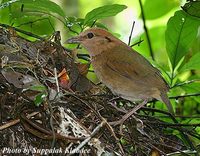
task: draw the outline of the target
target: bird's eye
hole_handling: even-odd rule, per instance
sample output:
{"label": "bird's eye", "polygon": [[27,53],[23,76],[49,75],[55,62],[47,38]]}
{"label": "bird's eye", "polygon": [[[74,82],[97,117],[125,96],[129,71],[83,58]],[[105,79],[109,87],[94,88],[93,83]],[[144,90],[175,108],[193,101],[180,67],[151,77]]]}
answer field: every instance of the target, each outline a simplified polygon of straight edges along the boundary
{"label": "bird's eye", "polygon": [[94,36],[94,34],[92,33],[88,33],[87,36],[89,39],[93,38]]}

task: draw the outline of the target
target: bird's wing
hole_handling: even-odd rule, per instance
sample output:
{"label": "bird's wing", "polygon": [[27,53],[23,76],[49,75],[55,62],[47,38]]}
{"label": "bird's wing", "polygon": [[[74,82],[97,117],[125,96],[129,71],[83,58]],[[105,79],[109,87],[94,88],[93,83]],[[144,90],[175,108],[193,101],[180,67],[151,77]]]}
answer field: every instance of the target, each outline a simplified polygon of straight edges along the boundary
{"label": "bird's wing", "polygon": [[165,82],[160,74],[159,70],[153,67],[143,56],[138,53],[134,51],[130,48],[126,46],[118,46],[114,48],[113,47],[112,52],[108,55],[111,57],[107,57],[106,65],[114,71],[119,74],[138,83],[141,83],[148,86],[157,87],[161,89],[167,89],[167,86]]}

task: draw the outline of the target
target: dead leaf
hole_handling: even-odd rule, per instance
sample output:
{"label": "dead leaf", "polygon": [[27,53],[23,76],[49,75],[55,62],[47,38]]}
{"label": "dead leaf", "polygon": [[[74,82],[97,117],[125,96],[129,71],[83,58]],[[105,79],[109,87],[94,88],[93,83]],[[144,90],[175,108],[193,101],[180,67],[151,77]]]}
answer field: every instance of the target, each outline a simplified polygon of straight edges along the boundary
{"label": "dead leaf", "polygon": [[58,74],[59,81],[59,85],[63,88],[68,89],[69,87],[69,77],[65,68]]}
{"label": "dead leaf", "polygon": [[21,73],[17,72],[11,71],[2,70],[1,72],[4,77],[8,82],[12,84],[17,88],[27,89],[32,86],[37,85],[41,85],[39,81],[38,81],[33,77],[29,75],[25,75]]}
{"label": "dead leaf", "polygon": [[150,153],[150,156],[161,156],[161,153],[156,149],[152,149]]}

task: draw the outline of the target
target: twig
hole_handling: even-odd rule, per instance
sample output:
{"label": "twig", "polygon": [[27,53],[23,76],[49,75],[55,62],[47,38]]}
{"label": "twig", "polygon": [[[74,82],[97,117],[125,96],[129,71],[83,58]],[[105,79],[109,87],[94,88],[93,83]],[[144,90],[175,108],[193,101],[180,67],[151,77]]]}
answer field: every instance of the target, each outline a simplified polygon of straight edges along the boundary
{"label": "twig", "polygon": [[60,92],[58,80],[57,70],[58,69],[54,68],[54,75],[56,83],[57,89],[57,90],[58,96]]}
{"label": "twig", "polygon": [[116,104],[111,103],[113,102],[108,102],[108,104],[109,104],[113,107],[118,111],[123,113],[127,113],[128,111],[120,108],[116,106]]}
{"label": "twig", "polygon": [[149,123],[155,125],[153,124],[160,125],[173,127],[176,126],[181,127],[179,126],[186,127],[192,127],[190,126],[195,127],[199,127],[200,125],[200,123],[194,124],[188,124],[174,123],[169,123],[161,122],[163,123],[159,122],[161,123],[156,122],[142,121],[145,123]]}
{"label": "twig", "polygon": [[181,86],[189,84],[195,82],[200,82],[200,79],[196,79],[194,80],[186,81],[184,82],[175,84],[173,87],[170,88],[172,88]]}
{"label": "twig", "polygon": [[24,34],[28,36],[30,36],[37,39],[42,40],[44,40],[44,38],[30,32],[25,31],[14,27],[10,26],[9,25],[0,23],[0,26],[7,28],[11,28],[16,31]]}
{"label": "twig", "polygon": [[106,118],[101,117],[104,122],[105,120],[107,128],[109,129],[112,135],[115,139],[116,140],[122,155],[125,155],[125,153],[123,149],[121,144],[120,143],[118,138],[115,133],[113,128],[112,127],[105,119]]}
{"label": "twig", "polygon": [[12,120],[5,124],[0,126],[0,131],[7,128],[12,126],[15,125],[20,122],[20,119],[16,119]]}
{"label": "twig", "polygon": [[[186,154],[193,154],[197,153],[197,151],[185,150],[182,151],[182,152],[183,153]],[[180,151],[179,153],[179,151],[177,152],[175,152],[167,154],[167,156],[172,156],[178,154],[178,155],[182,153]]]}
{"label": "twig", "polygon": [[[200,96],[200,95],[199,91],[198,93],[187,94],[183,95],[173,96],[169,97],[169,99],[177,99],[187,97]],[[148,101],[148,103],[159,101],[156,99],[152,99],[154,100]]]}
{"label": "twig", "polygon": [[130,46],[130,44],[131,40],[134,27],[135,23],[135,21],[133,21],[131,31],[129,37],[128,46]]}
{"label": "twig", "polygon": [[[52,139],[51,148],[53,149],[55,145],[56,138],[55,129],[54,131],[53,117],[53,109],[51,103],[52,102],[48,102],[49,109],[50,113],[50,118],[49,122],[50,120],[50,125],[52,132],[53,138]],[[55,68],[54,67],[54,69],[55,69]],[[58,93],[59,93],[59,92],[58,91]]]}
{"label": "twig", "polygon": [[139,41],[131,45],[130,47],[134,47],[132,46],[138,45],[139,47],[140,43],[141,43],[145,40],[141,40],[141,38]]}
{"label": "twig", "polygon": [[200,96],[200,93],[192,93],[194,94],[189,94],[176,96],[169,97],[169,99],[177,99],[187,97]]}
{"label": "twig", "polygon": [[47,20],[49,23],[53,31],[55,32],[55,30],[52,23],[51,22],[49,18],[43,18],[39,19],[27,22],[19,24],[20,25],[14,26],[17,27],[22,27],[20,26],[31,24],[32,25],[34,23],[39,22],[37,21]]}
{"label": "twig", "polygon": [[[15,119],[13,120],[12,120],[5,124],[0,126],[0,131],[7,128],[12,126],[20,122],[20,119]],[[34,112],[28,115],[27,116],[28,120],[31,116],[32,117],[39,113],[40,112]]]}
{"label": "twig", "polygon": [[87,144],[90,140],[100,129],[101,128],[105,125],[105,121],[102,121],[93,131],[90,136],[80,143],[76,148],[71,151],[71,154],[68,155],[71,155],[78,152],[78,150],[79,152],[82,147],[83,149],[83,146]]}
{"label": "twig", "polygon": [[[30,133],[42,139],[48,140],[52,140],[53,139],[52,132],[53,131],[50,131],[46,129],[45,129],[39,125],[33,122],[26,117],[22,114],[21,117],[22,118],[21,122],[25,129]],[[56,140],[57,139],[62,140],[67,141],[65,140],[69,141],[69,140],[73,142],[77,142],[85,139],[85,137],[81,137],[77,138],[79,137],[68,136],[62,135],[58,133],[55,133]]]}
{"label": "twig", "polygon": [[141,0],[139,0],[140,7],[141,9],[141,13],[144,26],[144,28],[146,35],[149,48],[151,57],[152,57],[152,60],[155,60],[153,51],[151,43],[150,38],[147,27],[146,26],[146,22],[143,8]]}

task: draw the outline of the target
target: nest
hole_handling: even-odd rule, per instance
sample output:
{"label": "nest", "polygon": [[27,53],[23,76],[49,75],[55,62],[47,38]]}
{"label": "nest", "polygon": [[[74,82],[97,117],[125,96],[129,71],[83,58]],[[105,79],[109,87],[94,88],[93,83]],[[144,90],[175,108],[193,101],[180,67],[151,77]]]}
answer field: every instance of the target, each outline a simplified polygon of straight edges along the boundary
{"label": "nest", "polygon": [[[71,155],[75,154],[80,155],[136,155],[140,156],[157,154],[158,155],[164,155],[175,152],[182,153],[189,148],[194,150],[194,147],[188,136],[194,134],[193,130],[187,130],[174,119],[169,113],[152,108],[146,107],[141,108],[139,112],[123,122],[120,122],[123,116],[136,104],[116,97],[102,84],[96,85],[86,78],[89,66],[89,64],[76,63],[73,51],[65,49],[60,43],[60,35],[58,32],[54,34],[48,39],[31,42],[20,37],[16,33],[13,29],[6,29],[0,28],[0,46],[1,50],[0,55],[1,60],[0,79],[0,123],[0,144],[1,154],[17,153],[19,155],[43,155],[52,154],[57,155],[62,154]],[[169,123],[161,119],[154,115],[154,113],[160,114],[163,118],[168,119]],[[174,132],[180,135],[180,139]]]}

